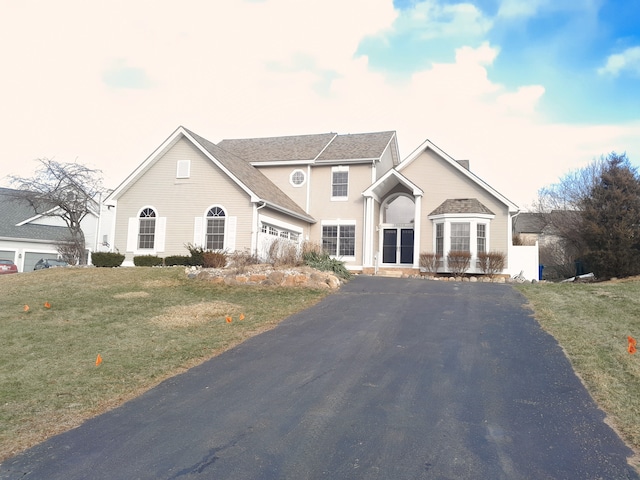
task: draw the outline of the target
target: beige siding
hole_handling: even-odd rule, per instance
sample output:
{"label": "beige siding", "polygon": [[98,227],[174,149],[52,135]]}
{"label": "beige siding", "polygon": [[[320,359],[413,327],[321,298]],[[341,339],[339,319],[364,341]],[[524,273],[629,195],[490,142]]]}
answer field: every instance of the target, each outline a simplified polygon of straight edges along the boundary
{"label": "beige siding", "polygon": [[[256,165],[257,168],[305,211],[307,207],[307,193],[310,185],[307,165],[293,166],[264,166]],[[299,187],[294,186],[290,181],[290,176],[295,170],[299,170],[303,171],[306,177],[305,183]]]}
{"label": "beige siding", "polygon": [[[218,205],[224,208],[228,217],[236,217],[237,221],[235,246],[238,251],[251,247],[251,239],[253,210],[249,195],[245,192],[188,141],[182,138],[166,152],[136,181],[118,198],[114,246],[121,252],[126,252],[128,224],[129,217],[136,217],[143,206],[151,206],[155,208],[159,217],[166,217],[165,251],[156,253],[160,256],[189,254],[184,245],[194,241],[194,218],[198,216],[203,217],[210,206]],[[176,179],[177,160],[191,160],[190,179]],[[132,259],[133,253],[127,253],[127,261]]]}
{"label": "beige siding", "polygon": [[355,260],[347,265],[362,265],[364,198],[361,193],[371,185],[371,164],[361,164],[349,165],[349,176],[348,199],[344,201],[331,201],[332,183],[332,166],[316,166],[312,167],[310,214],[319,221],[312,226],[310,240],[314,242],[321,242],[322,229],[321,220],[332,222],[342,220],[356,220],[355,239]]}
{"label": "beige siding", "polygon": [[381,161],[377,164],[376,171],[376,180],[383,176],[387,171],[393,168],[393,158],[390,147],[384,153],[382,157],[381,156]]}
{"label": "beige siding", "polygon": [[498,250],[508,254],[508,207],[488,192],[431,151],[429,149],[400,172],[425,192],[421,207],[422,214],[421,225],[420,251],[433,252],[435,248],[433,241],[433,224],[428,218],[429,214],[447,199],[462,198],[476,198],[496,215],[490,223],[489,248],[493,250]]}

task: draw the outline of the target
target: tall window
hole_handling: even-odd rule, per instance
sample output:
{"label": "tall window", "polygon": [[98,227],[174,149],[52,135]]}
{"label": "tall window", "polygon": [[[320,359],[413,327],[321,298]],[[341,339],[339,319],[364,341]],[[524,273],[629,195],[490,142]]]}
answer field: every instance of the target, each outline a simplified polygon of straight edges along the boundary
{"label": "tall window", "polygon": [[437,223],[436,226],[436,253],[438,257],[443,257],[444,253],[444,223]]}
{"label": "tall window", "polygon": [[153,249],[155,242],[156,212],[151,208],[144,208],[139,216],[139,223],[138,246],[139,249]]}
{"label": "tall window", "polygon": [[477,253],[486,253],[486,224],[477,224]]}
{"label": "tall window", "polygon": [[334,256],[355,256],[355,225],[331,225],[331,226],[322,226],[322,246],[324,251]]}
{"label": "tall window", "polygon": [[225,219],[225,212],[219,207],[213,207],[207,212],[206,248],[209,250],[224,250]]}
{"label": "tall window", "polygon": [[349,173],[348,168],[344,167],[334,167],[332,170],[332,198],[348,198],[348,187]]}
{"label": "tall window", "polygon": [[451,251],[461,251],[470,252],[470,223],[451,223]]}

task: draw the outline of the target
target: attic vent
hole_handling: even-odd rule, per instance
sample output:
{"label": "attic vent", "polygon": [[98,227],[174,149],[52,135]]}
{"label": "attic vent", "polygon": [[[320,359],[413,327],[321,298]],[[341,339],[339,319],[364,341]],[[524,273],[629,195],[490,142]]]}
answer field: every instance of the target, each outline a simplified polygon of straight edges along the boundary
{"label": "attic vent", "polygon": [[176,178],[189,178],[190,176],[190,160],[178,160],[177,163],[177,169]]}

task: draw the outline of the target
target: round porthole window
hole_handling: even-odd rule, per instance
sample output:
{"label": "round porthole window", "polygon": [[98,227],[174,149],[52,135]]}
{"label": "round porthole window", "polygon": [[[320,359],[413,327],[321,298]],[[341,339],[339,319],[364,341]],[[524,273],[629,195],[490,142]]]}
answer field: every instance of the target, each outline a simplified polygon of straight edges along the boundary
{"label": "round porthole window", "polygon": [[306,177],[305,171],[297,169],[292,172],[290,176],[290,181],[292,185],[297,187],[301,186],[305,183]]}

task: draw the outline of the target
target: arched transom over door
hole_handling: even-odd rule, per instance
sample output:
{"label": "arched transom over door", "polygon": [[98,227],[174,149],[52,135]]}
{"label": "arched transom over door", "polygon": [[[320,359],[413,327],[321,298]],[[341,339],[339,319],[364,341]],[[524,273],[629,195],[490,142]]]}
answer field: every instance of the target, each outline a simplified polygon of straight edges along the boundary
{"label": "arched transom over door", "polygon": [[392,196],[383,202],[381,209],[381,226],[380,230],[382,234],[381,242],[382,246],[382,264],[412,264],[414,257],[414,239],[415,205],[413,198],[407,195],[401,194],[400,195]]}

